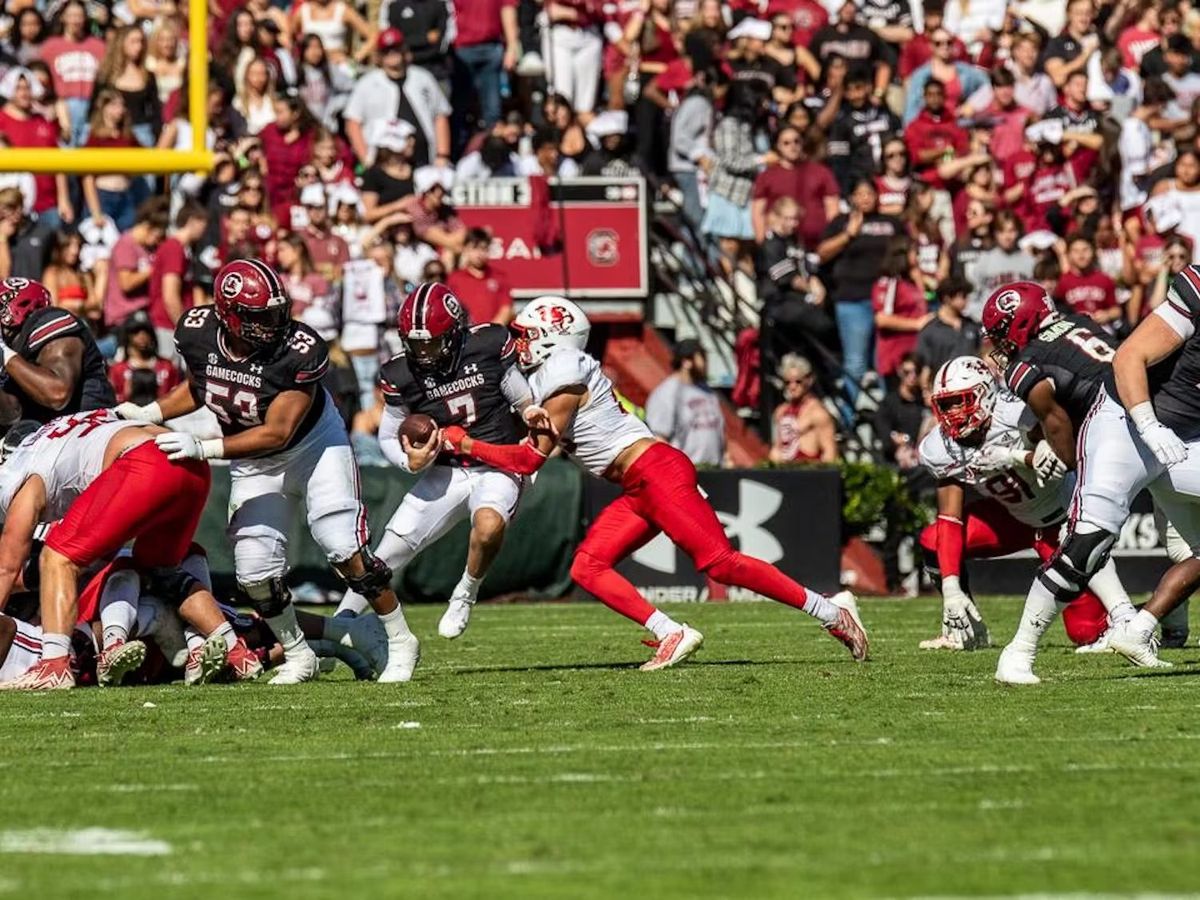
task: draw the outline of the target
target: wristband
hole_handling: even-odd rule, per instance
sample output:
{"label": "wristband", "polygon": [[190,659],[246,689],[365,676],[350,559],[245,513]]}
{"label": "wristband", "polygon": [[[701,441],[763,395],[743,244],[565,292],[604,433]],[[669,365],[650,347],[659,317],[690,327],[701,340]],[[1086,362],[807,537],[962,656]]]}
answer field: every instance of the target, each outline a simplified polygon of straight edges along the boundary
{"label": "wristband", "polygon": [[1129,415],[1138,431],[1142,432],[1159,423],[1151,401],[1147,400],[1132,407],[1129,411]]}
{"label": "wristband", "polygon": [[223,439],[208,439],[200,441],[200,445],[205,459],[220,459],[224,458],[224,444]]}

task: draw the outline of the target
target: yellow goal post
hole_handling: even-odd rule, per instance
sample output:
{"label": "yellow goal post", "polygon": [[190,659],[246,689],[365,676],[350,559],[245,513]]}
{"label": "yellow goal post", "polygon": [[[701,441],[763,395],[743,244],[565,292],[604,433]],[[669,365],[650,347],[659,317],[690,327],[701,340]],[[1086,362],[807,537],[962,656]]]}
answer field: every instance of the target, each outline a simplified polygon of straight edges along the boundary
{"label": "yellow goal post", "polygon": [[143,148],[102,149],[98,148],[59,149],[33,148],[0,148],[0,172],[60,173],[71,175],[100,174],[167,174],[187,172],[206,172],[212,169],[213,155],[206,147],[208,74],[207,18],[208,14],[207,0],[189,0],[189,36],[188,80],[189,120],[192,131],[192,146],[190,150]]}

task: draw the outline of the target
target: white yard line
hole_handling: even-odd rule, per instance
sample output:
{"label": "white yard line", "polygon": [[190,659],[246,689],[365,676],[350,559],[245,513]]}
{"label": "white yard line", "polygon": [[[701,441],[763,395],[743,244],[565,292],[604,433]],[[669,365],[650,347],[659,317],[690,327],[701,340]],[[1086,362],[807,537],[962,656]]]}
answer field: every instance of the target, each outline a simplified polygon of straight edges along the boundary
{"label": "white yard line", "polygon": [[144,833],[95,827],[91,828],[72,830],[45,828],[0,831],[0,853],[21,854],[77,855],[162,856],[172,853],[171,845],[164,841],[148,837]]}

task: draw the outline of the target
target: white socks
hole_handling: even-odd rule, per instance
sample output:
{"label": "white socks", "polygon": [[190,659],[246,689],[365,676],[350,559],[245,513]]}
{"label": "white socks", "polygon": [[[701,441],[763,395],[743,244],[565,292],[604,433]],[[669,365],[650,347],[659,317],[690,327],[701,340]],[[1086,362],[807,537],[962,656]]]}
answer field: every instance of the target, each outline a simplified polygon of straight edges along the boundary
{"label": "white socks", "polygon": [[825,625],[830,625],[837,621],[839,610],[826,596],[805,588],[805,603],[803,608],[804,612],[817,619]]}
{"label": "white socks", "polygon": [[294,606],[290,602],[279,615],[266,618],[267,623],[280,642],[284,650],[285,658],[299,656],[303,657],[307,653],[311,653],[298,622]]}
{"label": "white socks", "polygon": [[1036,653],[1040,639],[1061,610],[1049,589],[1044,586],[1040,579],[1036,579],[1029,592],[1021,616],[1017,631],[1009,646],[1032,655]]}
{"label": "white socks", "polygon": [[103,628],[103,647],[106,649],[115,643],[127,640],[137,621],[140,586],[140,580],[136,572],[129,570],[121,570],[110,575],[105,584],[99,603],[100,620]]}
{"label": "white socks", "polygon": [[221,636],[225,641],[227,650],[232,650],[235,645],[237,640],[237,636],[231,624],[226,620],[212,632],[214,636]]}
{"label": "white socks", "polygon": [[481,582],[483,577],[473,577],[465,568],[459,581],[455,587],[451,595],[451,601],[456,600],[464,601],[471,604],[475,603]]}
{"label": "white socks", "polygon": [[42,649],[41,658],[45,661],[67,657],[70,649],[70,640],[68,634],[42,633]]}
{"label": "white socks", "polygon": [[1151,613],[1144,609],[1136,612],[1131,623],[1131,628],[1136,631],[1146,633],[1153,634],[1159,625],[1159,621]]}
{"label": "white socks", "polygon": [[661,640],[675,632],[681,630],[682,626],[664,613],[656,609],[646,622],[644,627],[653,633],[657,639]]}
{"label": "white socks", "polygon": [[1110,621],[1114,624],[1122,622],[1134,616],[1135,610],[1118,576],[1115,566],[1110,557],[1105,564],[1090,580],[1088,586],[1106,608]]}
{"label": "white socks", "polygon": [[389,639],[394,639],[410,637],[412,633],[405,619],[402,606],[398,603],[396,609],[389,613],[378,616],[385,629]]}

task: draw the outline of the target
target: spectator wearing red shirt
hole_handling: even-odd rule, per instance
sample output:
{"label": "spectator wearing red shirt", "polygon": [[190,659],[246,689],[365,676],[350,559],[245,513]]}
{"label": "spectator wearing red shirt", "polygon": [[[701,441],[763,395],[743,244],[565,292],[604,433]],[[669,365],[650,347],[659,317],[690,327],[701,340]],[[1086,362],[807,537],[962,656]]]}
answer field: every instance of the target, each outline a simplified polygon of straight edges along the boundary
{"label": "spectator wearing red shirt", "polygon": [[918,263],[915,245],[906,236],[899,236],[890,241],[880,272],[880,278],[875,282],[872,292],[872,303],[876,333],[876,371],[887,380],[890,389],[895,386],[897,370],[903,357],[915,351],[919,332],[934,317],[928,310],[924,292],[912,279]]}
{"label": "spectator wearing red shirt", "polygon": [[1025,145],[1024,129],[1036,117],[1031,111],[1019,105],[1015,97],[1015,77],[1009,68],[1001,66],[991,71],[991,102],[983,109],[973,110],[968,104],[960,111],[965,115],[970,115],[990,123],[992,135],[989,144],[993,159],[1007,161],[1021,152]]}
{"label": "spectator wearing red shirt", "polygon": [[124,359],[112,364],[109,370],[109,377],[118,403],[129,402],[144,405],[162,398],[182,382],[180,370],[170,360],[160,357],[157,352],[156,332],[146,312],[138,310],[125,324],[123,330]]}
{"label": "spectator wearing red shirt", "polygon": [[176,323],[186,310],[195,305],[194,286],[191,271],[191,248],[201,239],[207,226],[208,214],[202,205],[187,202],[176,216],[175,230],[157,247],[149,281],[149,317],[157,335],[159,355],[170,360],[175,357],[174,331]]}
{"label": "spectator wearing red shirt", "polygon": [[1077,233],[1067,238],[1067,257],[1068,269],[1058,280],[1055,299],[1069,307],[1072,312],[1089,316],[1100,325],[1109,325],[1122,317],[1122,309],[1117,300],[1115,281],[1096,267],[1096,251],[1092,239]]}
{"label": "spectator wearing red shirt", "polygon": [[[941,3],[927,5],[924,10],[924,30],[915,34],[912,38],[904,43],[899,53],[898,72],[901,79],[906,82],[917,69],[929,62],[933,56],[932,34],[942,28],[944,17],[944,9]],[[962,40],[955,35],[950,34],[951,44],[950,59],[954,61],[969,61],[969,55],[966,47]]]}
{"label": "spectator wearing red shirt", "polygon": [[435,247],[444,258],[455,255],[461,251],[467,232],[466,226],[454,212],[446,200],[448,191],[453,183],[453,174],[427,165],[414,171],[414,195],[405,201],[402,211],[410,216],[414,233],[418,239]]}
{"label": "spectator wearing red shirt", "polygon": [[937,188],[943,188],[946,184],[938,172],[939,163],[947,159],[965,156],[969,148],[969,135],[945,111],[945,87],[938,81],[931,79],[926,83],[923,93],[924,106],[905,130],[904,135],[915,175]]}
{"label": "spectator wearing red shirt", "polygon": [[1038,141],[1037,163],[1032,173],[1023,184],[1019,205],[1013,204],[1020,214],[1026,233],[1041,230],[1054,231],[1050,219],[1057,205],[1078,185],[1074,171],[1063,157],[1061,145],[1046,141]]}
{"label": "spectator wearing red shirt", "polygon": [[298,198],[296,179],[300,170],[310,164],[317,126],[303,101],[298,96],[283,96],[274,100],[275,121],[265,126],[258,134],[266,164],[266,186],[268,202],[273,206],[295,202]]}
{"label": "spectator wearing red shirt", "polygon": [[104,322],[110,328],[116,328],[136,312],[146,310],[150,304],[149,283],[153,267],[155,250],[166,234],[169,222],[169,199],[155,196],[138,207],[135,225],[119,237],[111,252],[104,304]]}
{"label": "spectator wearing red shirt", "polygon": [[472,324],[494,323],[507,326],[514,316],[512,295],[507,281],[492,269],[489,260],[492,234],[487,228],[472,228],[467,233],[460,260],[460,268],[449,275],[447,285],[464,306]]}
{"label": "spectator wearing red shirt", "polygon": [[1141,0],[1137,8],[1139,13],[1137,21],[1123,30],[1117,39],[1116,44],[1121,53],[1122,66],[1135,71],[1139,69],[1142,58],[1149,51],[1159,46],[1161,39],[1159,8],[1158,0]]}
{"label": "spectator wearing red shirt", "polygon": [[791,126],[785,126],[776,133],[774,148],[779,161],[769,166],[755,178],[751,196],[751,216],[756,242],[761,243],[767,233],[766,214],[781,197],[792,197],[800,207],[800,224],[797,232],[804,246],[815,249],[828,222],[838,215],[839,189],[832,171],[825,165],[808,158],[800,130]]}
{"label": "spectator wearing red shirt", "polygon": [[104,41],[88,35],[88,15],[83,0],[69,0],[60,11],[58,18],[60,32],[42,45],[41,57],[50,69],[56,96],[66,102],[72,128],[71,146],[81,146],[91,97],[106,50]]}
{"label": "spectator wearing red shirt", "polygon": [[1047,123],[1061,122],[1062,134],[1061,140],[1066,158],[1074,171],[1075,180],[1080,183],[1087,179],[1099,158],[1099,153],[1104,144],[1100,119],[1092,109],[1087,97],[1089,79],[1086,72],[1077,71],[1068,75],[1062,89],[1062,104],[1044,117]]}
{"label": "spectator wearing red shirt", "polygon": [[817,32],[829,23],[829,15],[824,6],[814,0],[770,0],[766,13],[766,19],[773,20],[776,15],[785,15],[789,17],[793,25],[792,39],[795,46],[808,48]]}
{"label": "spectator wearing red shirt", "polygon": [[454,0],[457,30],[453,45],[453,103],[456,133],[466,135],[466,113],[471,107],[472,97],[478,97],[480,115],[476,130],[487,130],[501,119],[501,72],[512,72],[517,62],[520,51],[516,0]]}
{"label": "spectator wearing red shirt", "polygon": [[[34,101],[41,96],[42,88],[34,75],[27,69],[16,67],[9,70],[0,81],[0,94],[6,101],[0,111],[0,129],[13,147],[58,149],[58,128],[34,111]],[[71,224],[74,220],[74,210],[70,203],[66,175],[39,174],[35,176],[36,196],[33,200],[33,211],[50,224],[57,225],[59,221]]]}
{"label": "spectator wearing red shirt", "polygon": [[314,270],[330,284],[341,284],[341,268],[350,258],[349,248],[344,239],[332,231],[332,224],[328,210],[328,197],[321,184],[311,184],[301,192],[300,202],[307,214],[308,222],[304,227],[295,230],[307,246]]}

